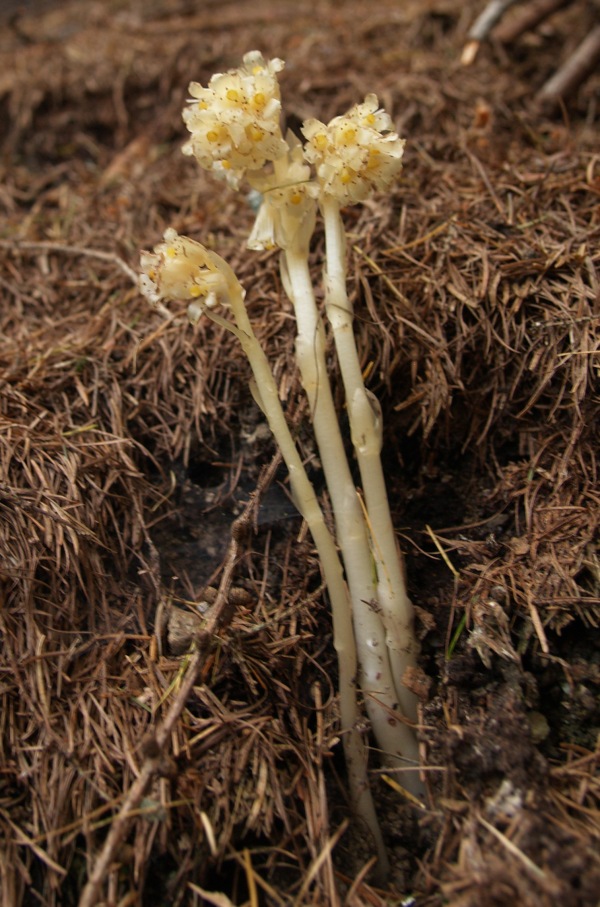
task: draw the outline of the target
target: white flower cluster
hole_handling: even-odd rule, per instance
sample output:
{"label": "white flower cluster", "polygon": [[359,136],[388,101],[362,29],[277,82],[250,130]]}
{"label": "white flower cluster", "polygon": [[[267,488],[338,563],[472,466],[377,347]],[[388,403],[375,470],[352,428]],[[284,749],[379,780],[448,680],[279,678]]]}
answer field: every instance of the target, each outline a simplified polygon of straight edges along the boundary
{"label": "white flower cluster", "polygon": [[185,236],[179,236],[174,229],[170,228],[164,232],[164,242],[155,246],[153,253],[143,252],[141,258],[140,290],[152,305],[158,305],[163,301],[179,299],[184,300],[202,300],[205,306],[212,307],[218,304],[228,305],[228,289],[227,278],[223,271],[224,262],[217,256],[198,243]]}
{"label": "white flower cluster", "polygon": [[[390,116],[378,106],[378,98],[372,94],[327,125],[315,119],[306,120],[302,130],[307,142],[303,151],[298,151],[293,141],[285,142],[280,129],[281,101],[277,75],[285,65],[278,57],[267,62],[259,51],[245,54],[241,68],[213,76],[206,88],[194,82],[189,85],[191,99],[182,116],[192,136],[183,148],[185,153],[195,156],[201,166],[227,181],[233,188],[238,189],[244,177],[266,197],[251,240],[251,248],[269,248],[270,244],[284,247],[295,218],[286,227],[274,214],[275,207],[293,212],[294,205],[302,205],[302,217],[295,220],[304,222],[312,204],[310,200],[321,194],[334,197],[343,205],[363,201],[373,189],[386,190],[399,174],[405,143],[394,131]],[[272,165],[267,172],[262,171],[266,164]],[[315,166],[315,180],[309,166]]]}
{"label": "white flower cluster", "polygon": [[202,167],[225,179],[236,189],[246,172],[258,170],[286,153],[287,145],[281,133],[280,123],[281,103],[277,74],[285,65],[278,57],[266,62],[260,52],[254,51],[244,55],[242,67],[227,73],[213,75],[207,88],[193,81],[188,88],[192,98],[182,114],[191,137],[183,149],[184,153],[195,156]]}
{"label": "white flower cluster", "polygon": [[355,105],[344,115],[336,117],[327,126],[316,119],[309,119],[304,124],[302,130],[307,140],[305,158],[316,167],[317,176],[322,192],[335,198],[343,204],[363,201],[373,189],[382,190],[388,189],[401,170],[405,141],[392,131],[392,121],[388,114],[378,107],[378,98],[373,94],[368,94],[363,103]]}

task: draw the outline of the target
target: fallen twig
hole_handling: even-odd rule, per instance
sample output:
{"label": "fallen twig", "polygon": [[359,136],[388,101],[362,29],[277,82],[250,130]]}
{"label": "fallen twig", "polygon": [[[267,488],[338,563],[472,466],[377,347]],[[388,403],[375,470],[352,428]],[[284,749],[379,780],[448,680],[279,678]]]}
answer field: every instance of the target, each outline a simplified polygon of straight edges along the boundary
{"label": "fallen twig", "polygon": [[461,63],[464,65],[469,65],[473,63],[475,59],[482,41],[488,36],[495,25],[501,19],[508,8],[515,4],[519,0],[490,0],[471,28],[468,34],[468,40],[463,50],[461,57]]}
{"label": "fallen twig", "polygon": [[504,44],[508,44],[520,37],[524,33],[536,27],[553,13],[570,4],[573,0],[533,0],[506,22],[501,22],[494,33],[494,38]]}
{"label": "fallen twig", "polygon": [[600,26],[596,26],[578,46],[573,53],[540,89],[537,96],[538,101],[542,103],[554,103],[572,93],[591,73],[600,61]]}
{"label": "fallen twig", "polygon": [[57,252],[70,255],[89,257],[115,264],[131,279],[136,287],[138,283],[138,275],[124,260],[114,253],[94,249],[47,241],[36,242],[15,239],[11,240],[0,240],[0,248],[7,248],[31,252]]}

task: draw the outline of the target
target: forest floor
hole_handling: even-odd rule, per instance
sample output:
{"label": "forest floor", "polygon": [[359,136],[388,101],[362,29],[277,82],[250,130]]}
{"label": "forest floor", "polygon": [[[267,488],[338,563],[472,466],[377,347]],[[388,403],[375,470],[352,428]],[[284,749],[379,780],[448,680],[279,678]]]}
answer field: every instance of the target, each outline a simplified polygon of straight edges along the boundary
{"label": "forest floor", "polygon": [[[593,25],[593,6],[577,2],[508,46],[488,43],[468,69],[459,63],[467,32],[482,5],[474,0],[263,2],[178,0],[4,3],[0,29],[0,334],[0,883],[5,907],[88,905],[361,905],[597,907],[600,888],[600,584],[598,454],[600,251],[599,73],[555,110],[536,105],[535,92]],[[246,197],[211,179],[181,152],[187,84],[235,67],[252,48],[287,61],[279,81],[290,129],[311,115],[327,122],[373,91],[407,141],[402,177],[389,193],[345,211],[351,292],[364,371],[383,408],[385,473],[421,641],[419,733],[426,798],[413,803],[380,768],[372,740],[371,780],[393,872],[383,884],[372,871],[372,847],[348,810],[337,715],[336,664],[328,605],[312,543],[288,499],[286,478],[249,389],[249,368],[229,333],[201,320],[195,327],[153,311],[136,288],[140,249],[152,249],[168,225],[210,246],[228,261],[246,288],[249,313],[273,363],[290,422],[319,488],[319,471],[293,360],[294,325],[275,255],[245,249],[254,214]],[[194,603],[210,601],[219,583],[230,604],[198,661],[190,642],[202,625]],[[319,287],[323,236],[318,226],[311,265]]]}

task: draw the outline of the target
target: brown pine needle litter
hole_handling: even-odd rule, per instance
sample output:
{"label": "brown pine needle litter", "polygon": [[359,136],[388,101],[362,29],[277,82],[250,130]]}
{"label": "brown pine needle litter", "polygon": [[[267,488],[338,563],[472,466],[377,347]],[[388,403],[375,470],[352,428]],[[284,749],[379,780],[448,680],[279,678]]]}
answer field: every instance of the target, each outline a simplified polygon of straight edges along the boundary
{"label": "brown pine needle litter", "polygon": [[[89,905],[371,905],[595,907],[600,886],[599,529],[600,167],[597,139],[598,73],[553,118],[533,109],[533,95],[593,25],[593,3],[573,2],[540,31],[480,55],[467,71],[460,67],[460,52],[482,4],[452,0],[331,4],[219,4],[175,0],[90,2],[39,0],[0,11],[0,209],[0,901],[8,907]],[[244,250],[252,213],[244,201],[199,175],[181,153],[181,112],[188,83],[228,68],[254,47],[288,62],[282,77],[291,129],[309,114],[328,121],[370,90],[379,95],[407,142],[403,178],[388,196],[346,213],[350,283],[365,378],[384,406],[388,487],[419,620],[422,653],[410,685],[421,699],[419,736],[428,801],[418,807],[371,760],[373,788],[394,871],[385,889],[375,886],[370,846],[346,804],[330,618],[317,558],[295,512],[234,339],[213,324],[183,325],[184,307],[168,317],[150,311],[132,283],[139,248],[151,248],[169,223],[227,257],[246,289],[249,312],[274,365],[282,399],[308,467],[318,479],[317,462],[291,361],[294,327],[273,255]]]}

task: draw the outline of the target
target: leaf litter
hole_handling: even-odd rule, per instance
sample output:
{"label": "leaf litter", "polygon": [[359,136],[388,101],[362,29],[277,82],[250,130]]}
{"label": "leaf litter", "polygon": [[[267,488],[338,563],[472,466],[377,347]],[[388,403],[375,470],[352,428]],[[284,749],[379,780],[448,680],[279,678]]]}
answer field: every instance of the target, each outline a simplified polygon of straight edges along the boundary
{"label": "leaf litter", "polygon": [[[503,51],[488,48],[468,71],[457,62],[477,3],[365,3],[320,4],[318,18],[298,4],[223,4],[217,9],[178,0],[77,4],[38,2],[6,15],[0,40],[2,117],[0,276],[1,743],[0,784],[1,885],[6,904],[174,904],[225,903],[381,905],[399,903],[411,892],[418,905],[595,905],[600,881],[598,797],[600,563],[598,552],[599,169],[595,75],[553,116],[533,107],[531,85],[545,83],[558,48],[584,36],[585,3],[564,9],[542,33]],[[188,83],[234,65],[253,46],[288,61],[281,80],[292,117],[330,119],[371,90],[378,94],[408,140],[404,176],[391,194],[347,215],[351,284],[365,371],[384,408],[390,493],[420,621],[423,767],[429,802],[416,809],[372,763],[373,783],[395,871],[385,891],[369,875],[370,848],[348,819],[337,723],[335,659],[317,560],[299,520],[289,511],[285,481],[248,389],[248,369],[231,338],[208,323],[191,327],[148,311],[127,273],[170,223],[219,250],[248,289],[248,307],[272,360],[293,427],[316,478],[318,471],[296,375],[288,372],[294,328],[272,256],[244,250],[252,209],[197,173],[181,155],[181,112]],[[175,612],[178,646],[172,651],[156,617]],[[185,631],[205,641],[183,653]]]}

